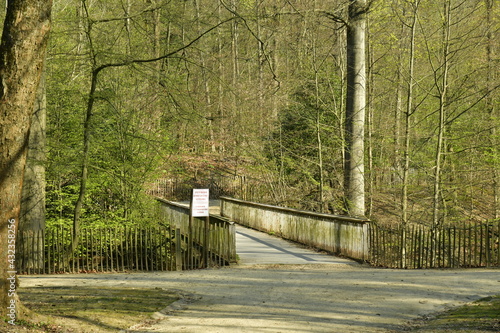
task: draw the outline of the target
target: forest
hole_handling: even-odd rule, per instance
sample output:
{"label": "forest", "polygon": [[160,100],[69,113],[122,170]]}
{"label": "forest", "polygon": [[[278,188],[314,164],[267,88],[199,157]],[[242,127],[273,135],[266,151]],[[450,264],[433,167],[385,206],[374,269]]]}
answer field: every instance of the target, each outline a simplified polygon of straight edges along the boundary
{"label": "forest", "polygon": [[[35,202],[46,202],[41,211],[26,209],[46,218],[47,225],[134,225],[154,224],[154,209],[150,194],[158,179],[184,186],[208,186],[224,194],[269,204],[345,215],[344,173],[345,153],[347,28],[349,0],[58,0],[53,3],[52,26],[45,64],[45,71],[32,124],[24,195],[35,196]],[[366,216],[376,223],[442,225],[470,221],[492,221],[500,217],[499,75],[498,36],[500,8],[495,0],[371,0],[366,13],[366,99],[364,144]]]}

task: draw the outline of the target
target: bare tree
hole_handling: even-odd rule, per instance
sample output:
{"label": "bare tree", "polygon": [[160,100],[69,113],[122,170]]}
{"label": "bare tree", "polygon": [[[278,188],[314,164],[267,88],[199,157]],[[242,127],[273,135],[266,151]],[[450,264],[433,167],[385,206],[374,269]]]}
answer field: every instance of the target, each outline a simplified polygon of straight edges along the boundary
{"label": "bare tree", "polygon": [[414,79],[415,57],[416,29],[420,0],[414,0],[412,4],[412,10],[413,10],[411,23],[407,26],[410,28],[410,47],[408,55],[408,77],[406,101],[406,110],[404,114],[404,135],[403,158],[402,197],[401,195],[401,218],[403,226],[406,226],[408,222],[408,192],[409,182],[410,160],[410,141],[411,121],[411,117],[414,111],[413,108],[413,92],[415,83]]}
{"label": "bare tree", "polygon": [[445,139],[446,110],[448,94],[448,85],[450,61],[449,60],[450,56],[451,10],[451,4],[449,0],[444,2],[443,9],[443,16],[445,21],[443,27],[442,35],[443,55],[442,63],[440,67],[442,71],[435,71],[436,74],[435,85],[438,91],[439,104],[437,138],[435,155],[434,176],[433,209],[433,226],[437,227],[441,222],[439,217],[441,194],[442,189],[441,186],[442,167],[443,161],[444,139]]}

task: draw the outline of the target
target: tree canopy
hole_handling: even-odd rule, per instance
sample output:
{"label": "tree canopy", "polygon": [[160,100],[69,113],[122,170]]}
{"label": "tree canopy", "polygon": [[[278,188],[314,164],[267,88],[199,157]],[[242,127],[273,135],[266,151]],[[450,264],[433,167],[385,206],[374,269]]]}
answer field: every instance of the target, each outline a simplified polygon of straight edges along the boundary
{"label": "tree canopy", "polygon": [[[54,4],[54,27],[49,44],[47,66],[47,216],[49,224],[71,224],[80,192],[83,165],[87,163],[86,190],[81,200],[81,219],[83,224],[118,223],[150,223],[152,210],[144,193],[153,180],[161,178],[187,184],[210,182],[214,186],[227,186],[225,193],[267,203],[334,213],[345,213],[344,181],[347,139],[344,129],[347,118],[347,27],[353,19],[347,0],[310,1],[253,0],[196,1],[126,0],[108,1],[71,0]],[[431,2],[400,0],[390,2],[370,1],[366,9],[366,92],[363,174],[367,217],[380,222],[444,223],[469,219],[485,220],[499,217],[498,94],[498,6],[492,1],[443,0]],[[252,190],[244,193],[236,189],[239,180]]]}

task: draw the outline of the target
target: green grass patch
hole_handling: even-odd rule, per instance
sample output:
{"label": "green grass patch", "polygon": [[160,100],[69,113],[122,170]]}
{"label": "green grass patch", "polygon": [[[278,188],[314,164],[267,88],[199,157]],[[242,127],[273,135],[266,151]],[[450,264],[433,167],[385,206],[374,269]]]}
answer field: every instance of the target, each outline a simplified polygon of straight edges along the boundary
{"label": "green grass patch", "polygon": [[165,308],[179,298],[170,291],[159,288],[133,288],[111,287],[33,287],[19,289],[18,293],[22,303],[25,307],[39,315],[51,325],[43,325],[62,329],[61,332],[116,332],[151,319],[152,314]]}
{"label": "green grass patch", "polygon": [[471,333],[494,332],[500,332],[500,295],[484,298],[457,308],[446,311],[439,314],[428,319],[420,319],[411,324],[405,331],[425,333],[444,332],[464,332]]}

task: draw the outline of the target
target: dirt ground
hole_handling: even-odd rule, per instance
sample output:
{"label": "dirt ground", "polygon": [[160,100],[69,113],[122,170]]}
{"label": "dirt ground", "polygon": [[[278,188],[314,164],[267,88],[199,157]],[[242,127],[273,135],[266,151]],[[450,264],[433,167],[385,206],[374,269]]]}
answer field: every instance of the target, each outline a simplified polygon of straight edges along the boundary
{"label": "dirt ground", "polygon": [[376,269],[354,264],[294,265],[257,265],[194,271],[174,272],[61,275],[20,277],[21,287],[52,286],[133,287],[164,288],[183,296],[176,302],[156,315],[157,320],[144,325],[136,325],[126,332],[330,332],[386,332],[399,329],[407,321],[482,298],[500,293],[500,269],[450,270],[398,270]]}

